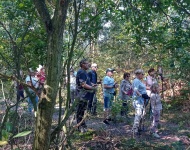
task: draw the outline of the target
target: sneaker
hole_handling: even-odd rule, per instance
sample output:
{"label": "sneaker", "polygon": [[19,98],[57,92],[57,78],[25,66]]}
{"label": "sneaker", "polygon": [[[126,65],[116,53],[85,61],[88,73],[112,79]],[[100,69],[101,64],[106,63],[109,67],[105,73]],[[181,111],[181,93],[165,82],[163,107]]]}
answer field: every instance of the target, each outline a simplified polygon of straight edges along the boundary
{"label": "sneaker", "polygon": [[160,138],[160,137],[156,132],[152,134],[153,137]]}
{"label": "sneaker", "polygon": [[110,124],[106,118],[103,122],[104,124],[109,125],[110,125]]}

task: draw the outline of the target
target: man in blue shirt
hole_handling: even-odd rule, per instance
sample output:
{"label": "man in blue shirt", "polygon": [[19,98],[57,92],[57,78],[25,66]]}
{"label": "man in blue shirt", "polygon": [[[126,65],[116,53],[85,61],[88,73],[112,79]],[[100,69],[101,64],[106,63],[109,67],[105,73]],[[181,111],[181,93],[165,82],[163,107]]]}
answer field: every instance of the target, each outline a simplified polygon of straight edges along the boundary
{"label": "man in blue shirt", "polygon": [[119,87],[118,86],[115,82],[113,78],[112,77],[114,69],[108,68],[106,71],[106,75],[103,79],[103,88],[104,104],[104,109],[105,113],[104,116],[104,120],[103,122],[107,125],[109,125],[109,122],[107,121],[110,121],[109,115],[111,106],[112,106],[112,102],[114,97],[115,88]]}
{"label": "man in blue shirt", "polygon": [[76,114],[77,124],[81,124],[79,126],[79,128],[82,133],[86,132],[86,125],[84,119],[83,120],[84,115],[87,105],[88,101],[90,98],[90,93],[95,92],[97,88],[96,86],[92,86],[90,80],[86,71],[87,70],[88,70],[90,65],[86,59],[84,59],[80,61],[80,67],[82,67],[78,70],[76,78],[77,96],[78,103],[77,110]]}
{"label": "man in blue shirt", "polygon": [[[96,115],[97,114],[96,109],[96,107],[97,99],[95,94],[97,93],[94,92],[90,94],[90,98],[88,104],[88,110],[92,115]],[[88,75],[90,79],[90,81],[93,86],[97,86],[97,75],[96,70],[97,72],[98,67],[96,63],[94,63],[91,65],[91,69],[88,73]]]}

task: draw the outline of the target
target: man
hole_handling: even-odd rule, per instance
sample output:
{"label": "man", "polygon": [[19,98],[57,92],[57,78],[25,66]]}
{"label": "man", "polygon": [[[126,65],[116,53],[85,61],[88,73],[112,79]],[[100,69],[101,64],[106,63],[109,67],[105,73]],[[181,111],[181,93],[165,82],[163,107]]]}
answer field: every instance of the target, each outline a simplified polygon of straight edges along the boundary
{"label": "man", "polygon": [[[27,92],[28,96],[28,110],[31,114],[33,110],[34,107],[36,112],[36,110],[38,101],[38,99],[39,99],[35,92],[36,91],[34,91],[30,88],[29,87]],[[26,78],[26,84],[30,85],[32,87],[37,89],[39,86],[39,82],[37,78],[35,76],[35,71],[33,71],[30,67],[29,69],[29,74]]]}
{"label": "man", "polygon": [[88,101],[90,98],[90,93],[95,92],[97,88],[96,86],[92,86],[90,80],[88,76],[87,71],[89,68],[89,64],[87,60],[85,59],[84,59],[80,61],[80,67],[82,67],[78,70],[76,78],[77,94],[78,105],[77,110],[76,116],[77,120],[77,124],[80,124],[78,129],[83,133],[86,132],[86,125],[84,120],[83,119],[85,110],[86,110],[87,105]]}
{"label": "man", "polygon": [[115,88],[119,87],[118,86],[115,82],[113,78],[112,79],[114,69],[108,68],[106,71],[106,75],[103,79],[103,88],[104,104],[104,111],[105,111],[104,115],[104,119],[103,123],[106,123],[104,124],[109,125],[109,122],[107,122],[112,120],[109,118],[110,108],[111,108],[114,97]]}
{"label": "man", "polygon": [[[88,108],[87,110],[93,115],[97,115],[96,108],[97,99],[95,94],[97,93],[94,92],[92,93],[90,93],[90,98],[88,104]],[[94,63],[91,65],[91,69],[88,73],[88,75],[90,79],[90,81],[93,86],[97,86],[97,74],[96,72],[98,67],[96,63]]]}

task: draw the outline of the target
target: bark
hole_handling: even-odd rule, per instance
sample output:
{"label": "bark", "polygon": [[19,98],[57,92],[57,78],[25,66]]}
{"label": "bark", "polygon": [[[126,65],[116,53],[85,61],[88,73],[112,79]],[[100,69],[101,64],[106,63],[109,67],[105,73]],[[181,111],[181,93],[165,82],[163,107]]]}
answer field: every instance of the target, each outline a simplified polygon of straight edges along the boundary
{"label": "bark", "polygon": [[46,72],[47,76],[44,90],[41,96],[38,107],[36,123],[35,132],[35,137],[33,147],[33,149],[38,150],[48,150],[50,145],[50,133],[54,108],[56,101],[56,97],[57,95],[61,72],[62,58],[62,54],[63,48],[62,50],[63,40],[63,33],[67,14],[67,10],[69,2],[69,0],[57,0],[56,2],[54,15],[52,19],[51,18],[44,0],[34,0],[34,3],[37,10],[43,22],[47,32],[48,38],[47,63],[46,68]]}

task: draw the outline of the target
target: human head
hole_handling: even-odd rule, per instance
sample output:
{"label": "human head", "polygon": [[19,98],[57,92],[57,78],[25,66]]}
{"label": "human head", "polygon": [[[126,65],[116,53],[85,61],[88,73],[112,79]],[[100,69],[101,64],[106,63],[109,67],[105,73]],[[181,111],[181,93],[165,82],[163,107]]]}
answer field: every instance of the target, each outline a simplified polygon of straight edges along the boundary
{"label": "human head", "polygon": [[123,79],[129,79],[130,75],[130,73],[126,72],[123,74]]}
{"label": "human head", "polygon": [[45,72],[45,67],[42,67],[40,70],[40,71]]}
{"label": "human head", "polygon": [[110,76],[114,75],[113,74],[114,69],[108,68],[106,71],[106,75]]}
{"label": "human head", "polygon": [[159,91],[159,87],[158,83],[156,83],[152,84],[152,86],[150,88],[153,93],[155,93]]}
{"label": "human head", "polygon": [[32,68],[29,68],[29,75],[34,76],[35,76],[35,72],[36,73]]}
{"label": "human head", "polygon": [[91,69],[95,71],[97,71],[98,66],[97,65],[96,63],[92,63],[91,65]]}
{"label": "human head", "polygon": [[148,74],[151,76],[154,76],[155,72],[154,68],[152,68],[148,70]]}
{"label": "human head", "polygon": [[72,68],[70,68],[70,75],[74,75],[74,69]]}
{"label": "human head", "polygon": [[88,70],[90,65],[89,64],[88,60],[86,59],[82,59],[79,63],[80,67],[85,70]]}
{"label": "human head", "polygon": [[145,72],[141,69],[137,69],[136,71],[135,69],[135,74],[137,78],[142,79],[143,79],[144,73]]}

